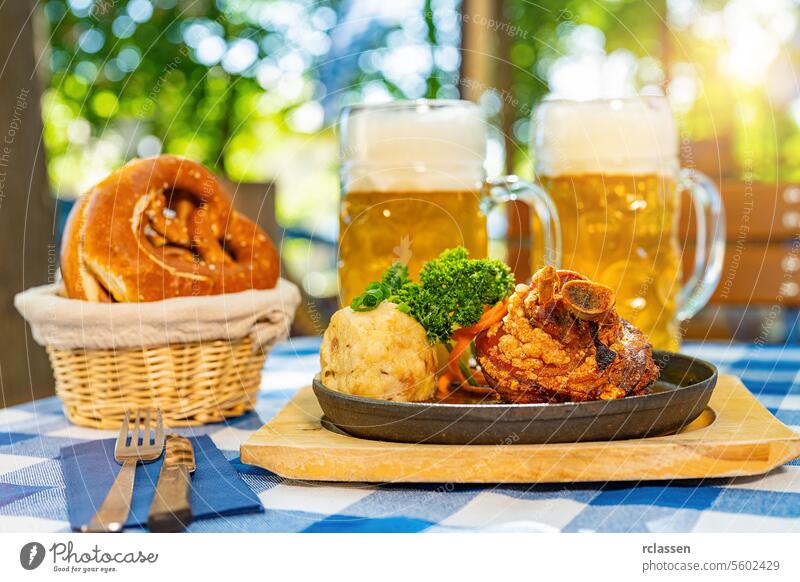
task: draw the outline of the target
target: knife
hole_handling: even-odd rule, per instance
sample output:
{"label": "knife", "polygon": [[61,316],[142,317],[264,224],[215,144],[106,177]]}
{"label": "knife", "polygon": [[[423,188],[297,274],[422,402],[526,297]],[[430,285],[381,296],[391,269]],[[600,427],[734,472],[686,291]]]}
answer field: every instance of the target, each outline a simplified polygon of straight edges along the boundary
{"label": "knife", "polygon": [[187,438],[174,434],[168,434],[166,438],[166,448],[164,460],[159,476],[148,517],[148,527],[151,532],[176,532],[185,529],[193,518],[189,496],[191,485],[191,474],[196,470],[193,447],[191,443]]}

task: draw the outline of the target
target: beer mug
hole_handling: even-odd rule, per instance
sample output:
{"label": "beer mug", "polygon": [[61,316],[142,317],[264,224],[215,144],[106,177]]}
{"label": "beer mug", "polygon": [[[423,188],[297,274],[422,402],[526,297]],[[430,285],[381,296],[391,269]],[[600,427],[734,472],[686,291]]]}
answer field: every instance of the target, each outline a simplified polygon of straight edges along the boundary
{"label": "beer mug", "polygon": [[445,249],[464,245],[474,259],[486,257],[488,250],[486,214],[498,204],[514,200],[527,201],[538,215],[544,261],[557,266],[560,261],[560,238],[558,217],[551,200],[540,187],[510,176],[487,180],[484,167],[487,137],[487,123],[476,103],[458,100],[416,100],[354,106],[343,111],[339,121],[341,197],[338,268],[341,304],[348,305],[370,282],[379,280],[386,268],[396,261],[406,263],[412,276],[417,276],[424,262],[436,258]]}
{"label": "beer mug", "polygon": [[[719,282],[725,246],[724,210],[719,193],[710,180],[698,172],[679,168],[677,130],[668,100],[659,96],[575,102],[560,100],[544,101],[534,113],[532,139],[538,178],[557,206],[563,234],[564,268],[575,270],[616,289],[618,313],[642,329],[656,348],[676,351],[680,347],[680,322],[691,317],[705,305]],[[681,191],[689,191],[697,218],[695,263],[692,275],[683,285],[678,232]]]}

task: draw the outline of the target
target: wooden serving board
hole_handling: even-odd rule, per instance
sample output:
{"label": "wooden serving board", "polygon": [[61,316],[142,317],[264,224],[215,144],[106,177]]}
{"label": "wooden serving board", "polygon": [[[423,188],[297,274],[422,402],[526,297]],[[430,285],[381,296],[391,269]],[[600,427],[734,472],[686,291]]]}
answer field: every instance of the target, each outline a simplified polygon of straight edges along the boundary
{"label": "wooden serving board", "polygon": [[649,480],[743,476],[761,474],[800,456],[800,436],[781,423],[764,408],[735,376],[721,375],[708,407],[701,416],[678,434],[622,441],[529,445],[446,445],[410,444],[363,440],[323,427],[321,410],[311,388],[303,388],[276,417],[251,436],[241,447],[241,461],[265,468],[284,477],[302,480],[370,482],[527,483]]}

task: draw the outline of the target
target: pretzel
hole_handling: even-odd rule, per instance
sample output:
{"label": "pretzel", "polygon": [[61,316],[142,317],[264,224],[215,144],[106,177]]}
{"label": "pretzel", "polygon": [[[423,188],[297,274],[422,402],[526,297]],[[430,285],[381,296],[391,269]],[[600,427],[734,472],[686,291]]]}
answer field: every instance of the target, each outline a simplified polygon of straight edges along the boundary
{"label": "pretzel", "polygon": [[62,245],[61,268],[68,297],[92,301],[138,302],[162,300],[170,297],[238,292],[247,289],[267,289],[275,286],[279,273],[279,261],[274,245],[258,226],[232,209],[230,198],[217,178],[200,164],[181,158],[166,155],[131,162],[99,183],[83,196],[73,209],[68,220]]}

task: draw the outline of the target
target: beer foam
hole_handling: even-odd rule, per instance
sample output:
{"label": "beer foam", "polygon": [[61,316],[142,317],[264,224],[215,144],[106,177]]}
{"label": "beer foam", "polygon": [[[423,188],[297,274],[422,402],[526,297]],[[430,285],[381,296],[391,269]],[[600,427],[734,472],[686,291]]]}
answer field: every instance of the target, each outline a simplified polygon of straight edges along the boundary
{"label": "beer foam", "polygon": [[585,101],[581,102],[545,101],[534,114],[532,140],[535,145],[537,174],[551,176],[588,174],[631,175],[647,174],[672,175],[678,168],[678,150],[677,133],[671,109],[665,98],[642,97],[638,98]]}
{"label": "beer foam", "polygon": [[343,186],[348,191],[460,191],[474,189],[484,178],[483,166],[486,155],[486,122],[478,106],[468,101],[423,100],[414,102],[397,102],[368,106],[357,106],[344,116],[340,125]]}

